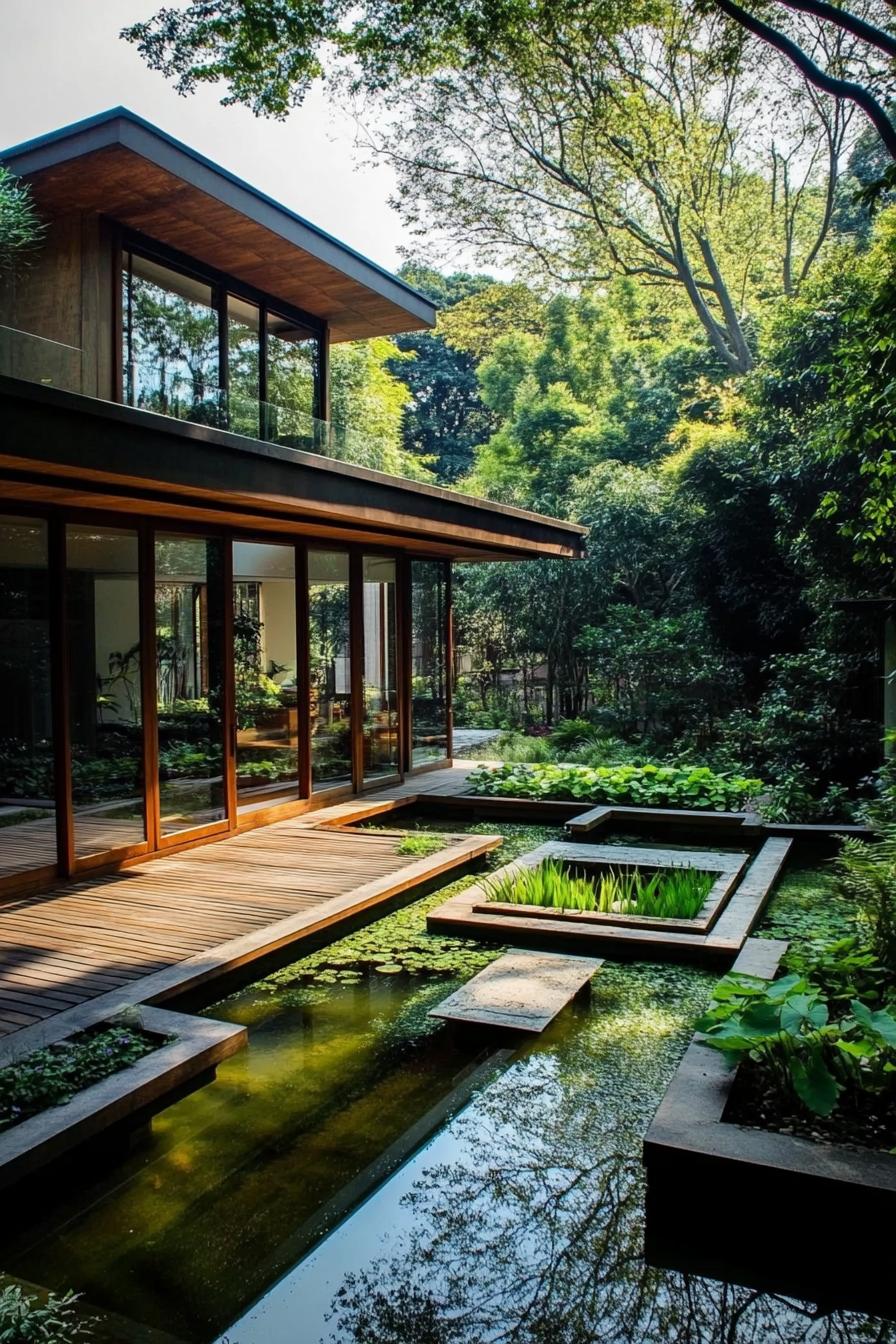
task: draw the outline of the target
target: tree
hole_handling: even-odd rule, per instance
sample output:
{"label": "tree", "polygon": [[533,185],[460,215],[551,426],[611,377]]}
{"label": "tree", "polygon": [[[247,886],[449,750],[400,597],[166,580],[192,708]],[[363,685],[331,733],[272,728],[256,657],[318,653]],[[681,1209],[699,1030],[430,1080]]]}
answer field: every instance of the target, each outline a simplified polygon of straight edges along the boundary
{"label": "tree", "polygon": [[26,259],[43,236],[44,229],[32,199],[30,187],[0,164],[0,272],[12,270],[16,264]]}
{"label": "tree", "polygon": [[[258,112],[282,116],[322,72],[327,51],[348,62],[348,82],[379,94],[391,117],[372,143],[392,158],[403,182],[400,203],[411,224],[431,233],[432,221],[488,256],[512,254],[542,277],[584,282],[618,271],[681,289],[717,356],[736,372],[749,370],[755,358],[747,312],[762,296],[795,286],[814,261],[829,228],[840,160],[852,133],[843,102],[806,101],[803,81],[785,89],[744,42],[732,41],[728,21],[715,9],[701,14],[691,0],[630,0],[629,4],[553,4],[545,0],[447,0],[436,9],[405,0],[354,7],[345,0],[284,0],[263,10],[224,0],[167,10],[125,32],[152,66],[174,78],[183,93],[204,81],[227,81],[226,101],[242,101]],[[845,61],[844,45],[861,39],[841,29],[835,58]]]}
{"label": "tree", "polygon": [[334,454],[349,462],[417,480],[432,480],[429,461],[405,450],[402,434],[403,415],[411,400],[411,391],[392,371],[399,360],[411,361],[414,354],[401,352],[394,342],[385,337],[334,345],[331,352],[331,396]]}
{"label": "tree", "polygon": [[871,122],[890,158],[896,162],[896,130],[883,99],[878,96],[884,70],[866,67],[864,80],[848,78],[840,61],[820,64],[817,53],[787,30],[787,19],[793,16],[809,14],[820,20],[837,34],[870,49],[873,56],[882,53],[892,62],[896,59],[896,36],[892,31],[892,16],[884,5],[875,6],[864,14],[852,12],[827,0],[777,0],[777,26],[733,0],[709,0],[720,10],[743,29],[760,39],[789,60],[809,84],[838,100],[852,102],[862,110]]}
{"label": "tree", "polygon": [[412,397],[405,407],[402,430],[405,452],[431,461],[436,478],[449,485],[470,471],[476,446],[486,440],[496,427],[495,420],[480,397],[473,355],[448,343],[445,337],[445,322],[455,308],[493,285],[492,277],[461,272],[445,276],[421,264],[408,263],[400,269],[401,277],[427,295],[440,309],[436,331],[402,334],[394,342],[403,355],[412,354],[413,359],[399,358],[389,365],[390,371],[406,385]]}

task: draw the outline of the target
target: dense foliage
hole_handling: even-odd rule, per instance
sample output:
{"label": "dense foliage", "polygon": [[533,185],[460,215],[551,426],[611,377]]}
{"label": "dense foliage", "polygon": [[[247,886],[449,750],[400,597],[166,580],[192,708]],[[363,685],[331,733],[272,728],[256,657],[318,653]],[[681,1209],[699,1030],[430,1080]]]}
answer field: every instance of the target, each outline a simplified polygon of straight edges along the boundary
{"label": "dense foliage", "polygon": [[136,1062],[158,1047],[160,1040],[132,1027],[122,1025],[80,1035],[37,1051],[0,1070],[0,1132],[47,1108],[67,1103],[75,1093]]}
{"label": "dense foliage", "polygon": [[634,765],[586,767],[543,764],[507,764],[499,766],[481,766],[469,776],[470,791],[475,794],[520,798],[578,800],[598,804],[725,810],[735,810],[762,791],[761,780],[716,773],[706,767]]}
{"label": "dense foliage", "polygon": [[95,1338],[90,1321],[85,1319],[77,1310],[78,1295],[71,1292],[63,1293],[50,1292],[42,1296],[29,1292],[18,1283],[11,1282],[0,1287],[0,1344],[78,1344]]}

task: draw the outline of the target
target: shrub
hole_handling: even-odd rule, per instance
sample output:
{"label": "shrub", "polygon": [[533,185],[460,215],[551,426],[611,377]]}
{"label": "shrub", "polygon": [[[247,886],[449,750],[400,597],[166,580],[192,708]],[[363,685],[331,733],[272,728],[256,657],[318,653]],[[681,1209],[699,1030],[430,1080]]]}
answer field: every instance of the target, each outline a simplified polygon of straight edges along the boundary
{"label": "shrub", "polygon": [[771,983],[758,978],[733,972],[717,984],[710,1010],[697,1024],[707,1044],[736,1060],[751,1059],[760,1069],[767,1084],[787,1103],[793,1102],[816,1115],[829,1116],[847,1095],[854,1102],[858,1094],[889,1099],[896,1093],[896,1019],[885,1009],[874,1009],[854,998],[844,1016],[840,1004],[832,1020],[827,998],[811,980],[795,972]]}
{"label": "shrub", "polygon": [[882,826],[877,842],[868,842],[852,837],[845,838],[835,864],[839,888],[845,896],[855,902],[859,919],[867,928],[872,947],[880,962],[892,972],[896,972],[896,823]]}
{"label": "shrub", "polygon": [[134,1063],[158,1047],[160,1039],[122,1025],[99,1031],[85,1032],[68,1040],[36,1051],[0,1070],[0,1132],[50,1107],[66,1103],[80,1090]]}
{"label": "shrub", "polygon": [[739,809],[748,800],[761,792],[764,786],[760,780],[715,773],[706,767],[644,765],[600,766],[518,765],[506,764],[501,766],[482,766],[469,775],[469,789],[473,794],[533,799],[567,799],[585,802],[638,806],[707,809],[721,811]]}
{"label": "shrub", "polygon": [[0,1288],[0,1344],[74,1344],[94,1338],[90,1321],[79,1319],[75,1306],[79,1296],[71,1292],[60,1294],[50,1292],[42,1302],[37,1295],[28,1293],[18,1284],[10,1283]]}

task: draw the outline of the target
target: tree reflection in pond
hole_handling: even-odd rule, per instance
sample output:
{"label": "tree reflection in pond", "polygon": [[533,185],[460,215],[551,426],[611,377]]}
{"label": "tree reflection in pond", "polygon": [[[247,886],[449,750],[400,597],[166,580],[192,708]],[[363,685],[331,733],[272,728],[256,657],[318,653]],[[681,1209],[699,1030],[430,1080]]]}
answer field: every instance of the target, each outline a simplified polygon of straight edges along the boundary
{"label": "tree reflection in pond", "polygon": [[[670,968],[606,965],[596,982],[591,1004],[574,1008],[454,1122],[450,1161],[424,1161],[403,1206],[406,1215],[388,1253],[347,1275],[330,1312],[330,1338],[340,1344],[696,1344],[842,1344],[896,1341],[893,1326],[853,1313],[831,1313],[787,1299],[646,1266],[642,1254],[644,1185],[639,1153],[643,1134],[679,1055],[690,1008],[706,993],[707,977]],[[787,1209],[771,1215],[781,1230],[788,1221]],[[797,1212],[793,1211],[793,1235],[799,1235]]]}

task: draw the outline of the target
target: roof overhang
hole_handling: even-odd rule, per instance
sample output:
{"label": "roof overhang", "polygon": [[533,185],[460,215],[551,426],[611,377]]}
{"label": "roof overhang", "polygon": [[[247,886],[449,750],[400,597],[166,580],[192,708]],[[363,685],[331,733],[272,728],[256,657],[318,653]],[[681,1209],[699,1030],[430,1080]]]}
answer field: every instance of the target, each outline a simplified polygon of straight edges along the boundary
{"label": "roof overhang", "polygon": [[327,458],[17,379],[0,377],[0,414],[4,431],[0,448],[0,497],[5,502],[33,503],[239,527],[246,530],[388,546],[443,558],[485,560],[580,557],[585,553],[585,527]]}
{"label": "roof overhang", "polygon": [[330,323],[333,341],[367,338],[434,326],[436,307],[410,286],[263,193],[124,108],[116,108],[2,152],[0,159],[9,169],[30,182],[37,207],[47,216],[74,211],[97,212]]}

